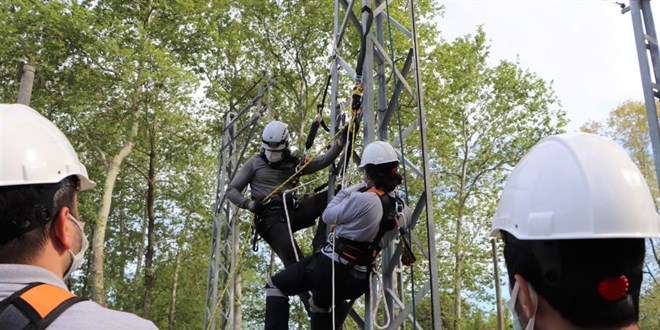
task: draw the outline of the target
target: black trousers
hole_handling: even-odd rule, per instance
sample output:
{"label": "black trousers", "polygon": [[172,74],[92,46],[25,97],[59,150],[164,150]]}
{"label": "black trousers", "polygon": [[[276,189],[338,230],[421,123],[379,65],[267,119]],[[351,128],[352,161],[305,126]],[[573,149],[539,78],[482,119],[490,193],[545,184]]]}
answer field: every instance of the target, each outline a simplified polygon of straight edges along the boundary
{"label": "black trousers", "polygon": [[[271,279],[274,286],[287,296],[297,295],[303,292],[311,291],[314,303],[318,308],[329,309],[332,305],[333,288],[332,283],[332,259],[318,252],[312,256],[306,258],[275,275]],[[336,311],[337,325],[340,326],[346,315],[348,307],[345,300],[357,298],[364,294],[369,289],[368,274],[358,272],[347,266],[340,263],[335,263],[335,301],[338,307]],[[267,297],[265,324],[265,329],[288,329],[288,300],[278,297]],[[332,313],[311,313],[311,320],[312,329],[332,329]]]}
{"label": "black trousers", "polygon": [[[283,263],[285,268],[297,263],[295,251],[297,251],[299,260],[303,260],[304,256],[295,239],[292,245],[283,205],[280,205],[263,211],[259,216],[260,220],[256,227],[258,234],[267,242]],[[325,191],[306,198],[301,201],[296,209],[291,205],[288,210],[291,222],[292,232],[313,226],[317,218],[321,216],[326,207],[328,202],[327,197],[329,192]],[[321,248],[326,240],[326,224],[320,220],[312,244],[315,251]],[[310,295],[303,291],[299,296],[308,314],[310,313],[309,303]]]}
{"label": "black trousers", "polygon": [[[260,215],[261,220],[257,225],[257,232],[269,245],[278,256],[285,266],[287,267],[297,262],[289,233],[285,212],[282,205],[279,205],[263,211]],[[292,232],[313,226],[317,218],[321,216],[328,203],[327,199],[328,193],[325,191],[306,198],[302,200],[297,208],[290,206],[288,210],[291,222]],[[315,252],[322,247],[326,240],[326,225],[320,220],[312,244]],[[301,261],[304,257],[295,239],[294,244]]]}

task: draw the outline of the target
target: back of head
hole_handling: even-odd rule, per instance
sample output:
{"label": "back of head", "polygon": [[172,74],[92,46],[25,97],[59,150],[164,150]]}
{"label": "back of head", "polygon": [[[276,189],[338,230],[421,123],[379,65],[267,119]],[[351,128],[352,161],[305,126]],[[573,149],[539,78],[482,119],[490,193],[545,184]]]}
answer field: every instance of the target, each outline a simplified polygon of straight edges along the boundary
{"label": "back of head", "polygon": [[642,175],[621,147],[610,141],[592,134],[574,133],[551,136],[541,141],[523,158],[510,175],[503,191],[498,209],[493,219],[494,234],[502,232],[505,242],[505,257],[510,279],[516,274],[523,276],[550,305],[566,319],[577,326],[590,327],[619,327],[637,322],[639,293],[642,279],[642,268],[644,257],[644,237],[660,237],[660,224],[653,199]]}
{"label": "back of head", "polygon": [[367,145],[364,150],[359,168],[363,168],[368,178],[373,182],[374,186],[387,192],[394,190],[402,181],[401,175],[397,173],[399,163],[397,154],[393,147],[388,143],[383,141],[376,141]]}
{"label": "back of head", "polygon": [[66,137],[54,124],[29,107],[17,104],[0,104],[0,254],[1,262],[6,262],[7,257],[16,257],[22,243],[33,244],[28,240],[30,232],[36,229],[43,229],[63,204],[71,203],[75,191],[93,188],[96,184],[89,180],[86,168],[81,164],[75,151]]}

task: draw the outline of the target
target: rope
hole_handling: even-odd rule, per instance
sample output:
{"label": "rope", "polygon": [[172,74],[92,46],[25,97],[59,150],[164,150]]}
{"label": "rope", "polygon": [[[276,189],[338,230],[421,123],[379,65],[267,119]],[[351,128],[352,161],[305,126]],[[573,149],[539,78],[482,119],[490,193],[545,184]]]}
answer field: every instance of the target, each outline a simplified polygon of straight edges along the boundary
{"label": "rope", "polygon": [[332,272],[331,276],[332,286],[332,302],[331,300],[332,305],[331,310],[332,308],[332,329],[336,329],[336,314],[335,310],[336,302],[335,292],[336,288],[335,281],[335,242],[334,229],[333,227],[332,233],[333,233],[331,242],[332,246]]}
{"label": "rope", "polygon": [[298,253],[293,235],[290,218],[289,214],[288,209],[286,198],[287,191],[284,191],[282,195],[283,199],[283,203],[286,217],[288,230],[290,237],[290,241],[295,255],[296,261],[296,262],[300,261]]}
{"label": "rope", "polygon": [[[297,176],[301,173],[312,160],[318,157],[323,150],[330,146],[331,143],[346,129],[347,125],[344,125],[321,150],[314,155],[310,161],[301,166],[298,170],[279,186],[272,191],[265,197],[261,200],[264,202],[268,200],[273,195]],[[239,255],[236,262],[236,266],[227,278],[227,283],[231,282],[240,266],[241,261],[250,239],[250,235],[246,235],[241,247]],[[206,329],[209,330],[218,313],[222,299],[217,302]],[[226,293],[230,285],[225,285],[221,293],[218,297],[222,298]],[[251,232],[256,215],[254,215],[249,226],[248,232]]]}
{"label": "rope", "polygon": [[[375,328],[380,329],[384,329],[388,328],[391,322],[391,318],[385,297],[384,287],[381,282],[380,289],[380,293],[382,293],[382,298],[386,319],[385,324],[381,326],[377,322],[377,311],[379,302],[381,297],[378,293],[378,285],[380,277],[377,271],[373,268],[371,278],[369,282],[370,298],[370,303],[373,307],[371,312],[372,322]],[[376,289],[374,292],[372,283],[374,282],[374,277],[376,284]],[[373,302],[374,296],[376,296],[376,303]]]}
{"label": "rope", "polygon": [[289,231],[291,244],[297,261],[301,261],[299,257],[293,236],[293,230],[292,232],[291,222],[286,199],[287,194],[300,189],[324,178],[321,177],[316,179],[315,179],[299,185],[290,189],[286,190],[282,193],[283,202],[288,229]]}
{"label": "rope", "polygon": [[320,177],[300,184],[297,186],[290,189],[284,191],[285,193],[289,193],[300,189],[305,187],[315,182],[325,179],[324,177]]}

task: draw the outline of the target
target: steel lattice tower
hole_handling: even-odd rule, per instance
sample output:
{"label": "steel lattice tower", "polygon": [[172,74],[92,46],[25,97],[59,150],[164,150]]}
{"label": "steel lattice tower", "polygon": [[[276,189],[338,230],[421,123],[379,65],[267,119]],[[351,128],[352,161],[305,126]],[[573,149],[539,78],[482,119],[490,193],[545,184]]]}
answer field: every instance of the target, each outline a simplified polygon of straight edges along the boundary
{"label": "steel lattice tower", "polygon": [[[426,139],[424,106],[415,27],[414,0],[397,1],[408,8],[410,20],[404,25],[387,14],[388,6],[393,6],[394,0],[387,3],[380,0],[363,0],[361,17],[355,14],[355,0],[334,0],[333,60],[331,66],[331,89],[330,93],[331,113],[330,135],[334,137],[339,113],[346,98],[340,85],[348,81],[355,82],[358,75],[347,62],[351,52],[341,50],[341,41],[346,33],[354,29],[360,35],[367,29],[368,15],[373,14],[373,24],[366,40],[366,54],[361,74],[364,87],[362,104],[363,122],[363,146],[375,140],[387,141],[397,148],[408,172],[408,180],[422,182],[422,191],[416,196],[408,196],[414,203],[408,206],[413,210],[412,226],[421,223],[425,227],[427,239],[423,242],[411,231],[410,241],[423,255],[419,256],[415,267],[416,281],[422,283],[421,287],[417,286],[404,274],[400,259],[402,250],[397,239],[381,252],[382,262],[379,267],[385,289],[386,301],[391,317],[390,329],[402,328],[406,319],[413,321],[414,303],[418,304],[425,299],[431,299],[433,329],[441,329],[435,230],[432,208],[433,204]],[[247,107],[238,113],[226,115],[219,154],[215,211],[205,314],[205,328],[216,329],[216,319],[221,319],[221,329],[235,329],[240,320],[235,319],[239,281],[238,276],[231,276],[236,270],[241,237],[235,208],[225,199],[224,190],[242,161],[243,155],[265,106],[238,130],[236,124],[242,116],[246,115],[251,106],[260,101],[272,80]],[[404,124],[401,137],[396,124],[399,97],[406,92],[416,105],[414,120]],[[365,313],[362,317],[353,311],[349,314],[357,324],[366,329],[373,329],[369,293],[364,299]],[[385,36],[389,36],[390,30],[392,34],[404,34],[406,45],[386,45]],[[391,49],[407,49],[403,63],[392,63]],[[416,136],[415,153],[402,147],[400,141],[412,141]],[[334,196],[335,175],[328,173],[330,196]],[[239,137],[249,130],[249,136],[238,146]],[[405,300],[409,288],[414,288],[413,299]],[[218,282],[228,293],[220,297]],[[397,81],[394,86],[388,86],[387,81]],[[213,319],[216,307],[218,317]],[[415,322],[414,328],[422,329]]]}
{"label": "steel lattice tower", "polygon": [[[416,156],[404,147],[402,158],[409,173],[408,180],[422,181],[423,190],[419,196],[410,196],[417,204],[409,205],[413,210],[413,226],[419,223],[420,216],[424,213],[427,239],[425,243],[421,242],[412,231],[411,242],[423,253],[424,261],[416,264],[428,264],[427,270],[415,265],[417,276],[423,284],[420,288],[411,283],[409,278],[404,277],[400,260],[402,248],[397,240],[382,252],[382,263],[380,267],[382,282],[385,287],[386,301],[392,320],[388,329],[398,329],[407,318],[412,321],[413,300],[405,302],[403,298],[407,288],[415,287],[414,303],[419,303],[426,298],[430,298],[432,307],[433,329],[441,329],[437,260],[435,240],[435,227],[432,210],[433,203],[426,142],[423,95],[421,85],[421,73],[417,48],[414,1],[397,1],[407,7],[411,17],[407,25],[402,24],[387,14],[388,6],[393,6],[394,1],[386,2],[379,0],[363,0],[361,10],[362,14],[361,21],[354,13],[355,1],[336,0],[334,14],[334,34],[333,51],[331,99],[332,119],[336,117],[340,102],[338,95],[340,75],[347,75],[354,81],[360,73],[364,84],[362,105],[363,119],[364,145],[375,140],[389,141],[396,149],[401,147],[400,141],[412,141],[416,134],[419,142]],[[373,25],[367,40],[366,55],[363,66],[363,72],[356,74],[342,56],[341,47],[341,39],[349,28],[354,28],[360,34],[367,29],[366,24],[369,14],[373,12]],[[405,128],[400,137],[396,127],[396,119],[399,99],[402,93],[407,93],[416,102],[417,110],[416,119],[403,124]],[[366,312],[363,320],[354,313],[351,314],[355,321],[366,329],[373,329],[369,295],[365,299]],[[386,46],[385,35],[396,34],[404,34],[407,44]],[[396,62],[392,64],[391,48],[408,50],[403,64]],[[394,87],[388,86],[387,81],[397,81]],[[421,163],[415,165],[410,159],[420,159]],[[412,82],[407,81],[412,72]],[[420,328],[417,323],[414,328]]]}

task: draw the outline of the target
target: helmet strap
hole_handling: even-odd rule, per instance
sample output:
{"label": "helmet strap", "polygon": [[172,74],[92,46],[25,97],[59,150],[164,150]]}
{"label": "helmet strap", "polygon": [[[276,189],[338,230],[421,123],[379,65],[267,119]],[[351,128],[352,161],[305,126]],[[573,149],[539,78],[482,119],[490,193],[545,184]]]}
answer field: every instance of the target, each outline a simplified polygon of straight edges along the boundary
{"label": "helmet strap", "polygon": [[7,240],[12,239],[32,230],[42,226],[49,222],[52,217],[51,211],[53,207],[53,200],[58,190],[65,187],[73,187],[80,190],[80,181],[76,175],[65,178],[58,183],[50,184],[44,184],[34,185],[39,191],[31,211],[29,215],[14,213],[9,213],[4,216],[9,224],[9,228],[2,229],[7,232],[2,234],[2,240]]}
{"label": "helmet strap", "polygon": [[517,248],[521,248],[531,253],[535,258],[540,268],[541,274],[545,283],[552,287],[558,287],[561,281],[561,255],[559,246],[560,242],[559,240],[520,240],[511,234],[505,231],[502,231],[505,243],[513,245]]}

